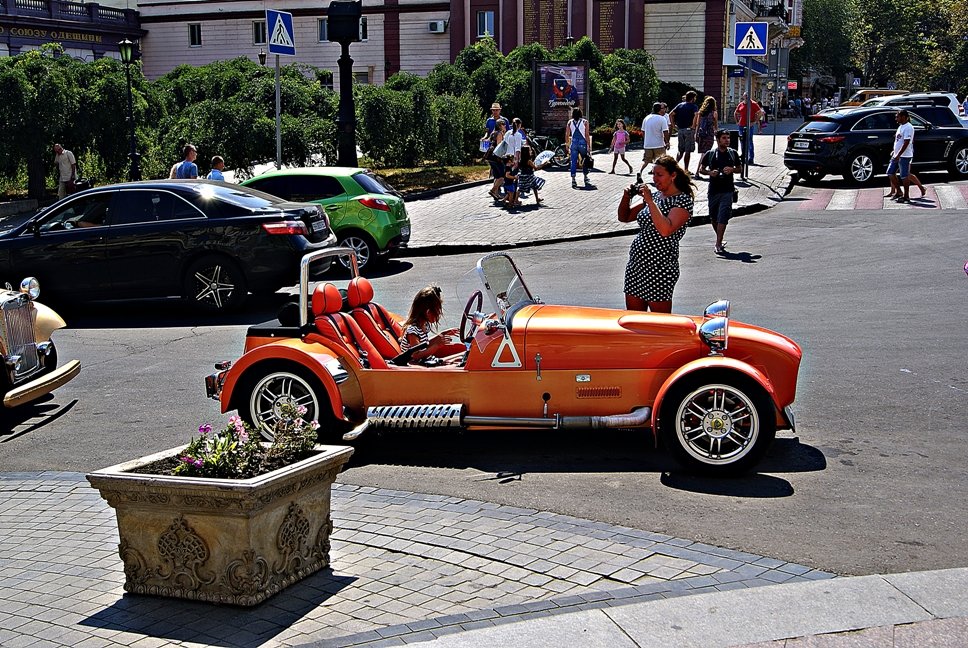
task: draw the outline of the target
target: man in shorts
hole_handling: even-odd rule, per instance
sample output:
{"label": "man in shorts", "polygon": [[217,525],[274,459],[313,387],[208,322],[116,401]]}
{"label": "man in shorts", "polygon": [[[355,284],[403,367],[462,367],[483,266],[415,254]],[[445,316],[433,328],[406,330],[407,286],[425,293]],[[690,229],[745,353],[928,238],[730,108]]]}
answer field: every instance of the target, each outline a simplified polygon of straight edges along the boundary
{"label": "man in shorts", "polygon": [[643,138],[643,161],[639,171],[636,176],[636,183],[642,183],[642,172],[647,165],[666,153],[670,147],[670,140],[669,123],[665,115],[666,105],[660,102],[654,102],[652,109],[652,113],[645,118],[642,124]]}
{"label": "man in shorts", "polygon": [[730,136],[728,130],[720,129],[715,134],[717,146],[704,155],[700,163],[700,173],[708,175],[708,201],[710,221],[715,233],[716,239],[714,250],[717,255],[725,255],[724,233],[732,213],[733,197],[735,189],[734,174],[739,168],[740,161],[738,151],[729,148]]}
{"label": "man in shorts", "polygon": [[675,123],[678,133],[677,139],[678,149],[676,161],[683,160],[683,168],[687,170],[687,175],[690,164],[691,152],[695,151],[695,133],[693,129],[694,118],[699,109],[697,102],[697,95],[695,91],[688,91],[685,96],[685,100],[676,106],[670,114],[670,120]]}
{"label": "man in shorts", "polygon": [[[910,174],[910,168],[914,155],[913,141],[914,137],[914,128],[909,122],[909,115],[907,110],[900,110],[896,115],[896,121],[899,125],[895,135],[895,142],[891,160],[887,172],[891,183],[892,193],[898,203],[910,203],[909,190],[911,181]],[[903,185],[903,194],[900,190]]]}

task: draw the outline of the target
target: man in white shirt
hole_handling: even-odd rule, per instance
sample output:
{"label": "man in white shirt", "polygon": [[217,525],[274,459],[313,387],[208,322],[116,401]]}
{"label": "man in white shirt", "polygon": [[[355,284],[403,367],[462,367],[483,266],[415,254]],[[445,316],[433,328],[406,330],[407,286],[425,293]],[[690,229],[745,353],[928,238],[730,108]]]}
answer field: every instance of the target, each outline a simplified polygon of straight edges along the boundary
{"label": "man in white shirt", "polygon": [[659,102],[654,102],[651,113],[642,122],[643,140],[643,161],[639,171],[636,176],[636,182],[642,183],[642,172],[650,162],[653,162],[661,156],[666,154],[670,147],[670,135],[669,122],[665,114],[666,104]]}
{"label": "man in white shirt", "polygon": [[[909,122],[909,115],[907,110],[900,110],[896,116],[896,121],[899,125],[895,135],[895,142],[891,160],[887,170],[892,188],[890,195],[899,203],[910,203],[909,190],[911,181],[910,174],[910,168],[914,155],[914,128]],[[903,185],[903,194],[900,190]]]}
{"label": "man in white shirt", "polygon": [[58,199],[65,198],[73,187],[71,186],[76,179],[76,158],[72,152],[63,148],[62,144],[56,143],[53,148],[55,155],[54,161],[58,171]]}

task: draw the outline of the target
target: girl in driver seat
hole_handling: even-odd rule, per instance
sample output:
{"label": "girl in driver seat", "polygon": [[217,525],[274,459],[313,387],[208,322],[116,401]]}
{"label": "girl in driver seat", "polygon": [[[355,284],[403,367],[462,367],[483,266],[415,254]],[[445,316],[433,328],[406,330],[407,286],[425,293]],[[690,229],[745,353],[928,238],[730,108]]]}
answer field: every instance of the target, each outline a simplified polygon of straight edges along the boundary
{"label": "girl in driver seat", "polygon": [[[443,313],[443,303],[440,286],[429,286],[422,289],[415,295],[407,318],[403,323],[404,331],[399,341],[401,349],[404,353],[418,344],[427,343],[427,348],[413,352],[411,363],[435,366],[445,362],[450,363],[451,359],[446,357],[456,354],[463,354],[466,345],[450,341],[459,334],[456,328],[449,328],[431,337],[431,333],[435,331]],[[445,357],[442,361],[439,356]]]}

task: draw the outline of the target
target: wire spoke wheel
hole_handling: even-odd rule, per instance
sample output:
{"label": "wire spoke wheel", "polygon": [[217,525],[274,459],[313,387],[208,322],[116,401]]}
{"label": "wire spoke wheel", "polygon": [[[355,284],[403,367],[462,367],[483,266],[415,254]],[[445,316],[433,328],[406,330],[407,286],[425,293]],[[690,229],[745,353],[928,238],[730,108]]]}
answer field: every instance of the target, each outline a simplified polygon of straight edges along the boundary
{"label": "wire spoke wheel", "polygon": [[757,439],[760,430],[759,417],[755,404],[745,393],[731,386],[722,384],[713,384],[701,387],[688,394],[682,401],[678,409],[675,423],[677,436],[683,449],[697,460],[710,464],[722,464],[734,462],[750,451]]}
{"label": "wire spoke wheel", "polygon": [[319,418],[320,408],[319,399],[308,382],[300,376],[286,371],[276,371],[268,374],[256,382],[249,399],[249,418],[264,440],[272,441],[274,437],[274,426],[281,417],[281,407],[288,404],[295,407],[306,406],[305,420],[315,420]]}

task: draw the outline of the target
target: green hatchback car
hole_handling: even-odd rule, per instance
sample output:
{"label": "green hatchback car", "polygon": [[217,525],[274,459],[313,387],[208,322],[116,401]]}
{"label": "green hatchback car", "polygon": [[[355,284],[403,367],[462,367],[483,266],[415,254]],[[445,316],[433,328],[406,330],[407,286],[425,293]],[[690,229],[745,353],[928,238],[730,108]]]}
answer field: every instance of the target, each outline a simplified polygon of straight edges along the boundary
{"label": "green hatchback car", "polygon": [[324,207],[340,245],[351,248],[356,252],[360,270],[375,264],[394,250],[406,246],[410,238],[411,226],[403,198],[379,176],[364,168],[340,167],[306,167],[274,170],[239,183],[290,201],[318,203]]}

